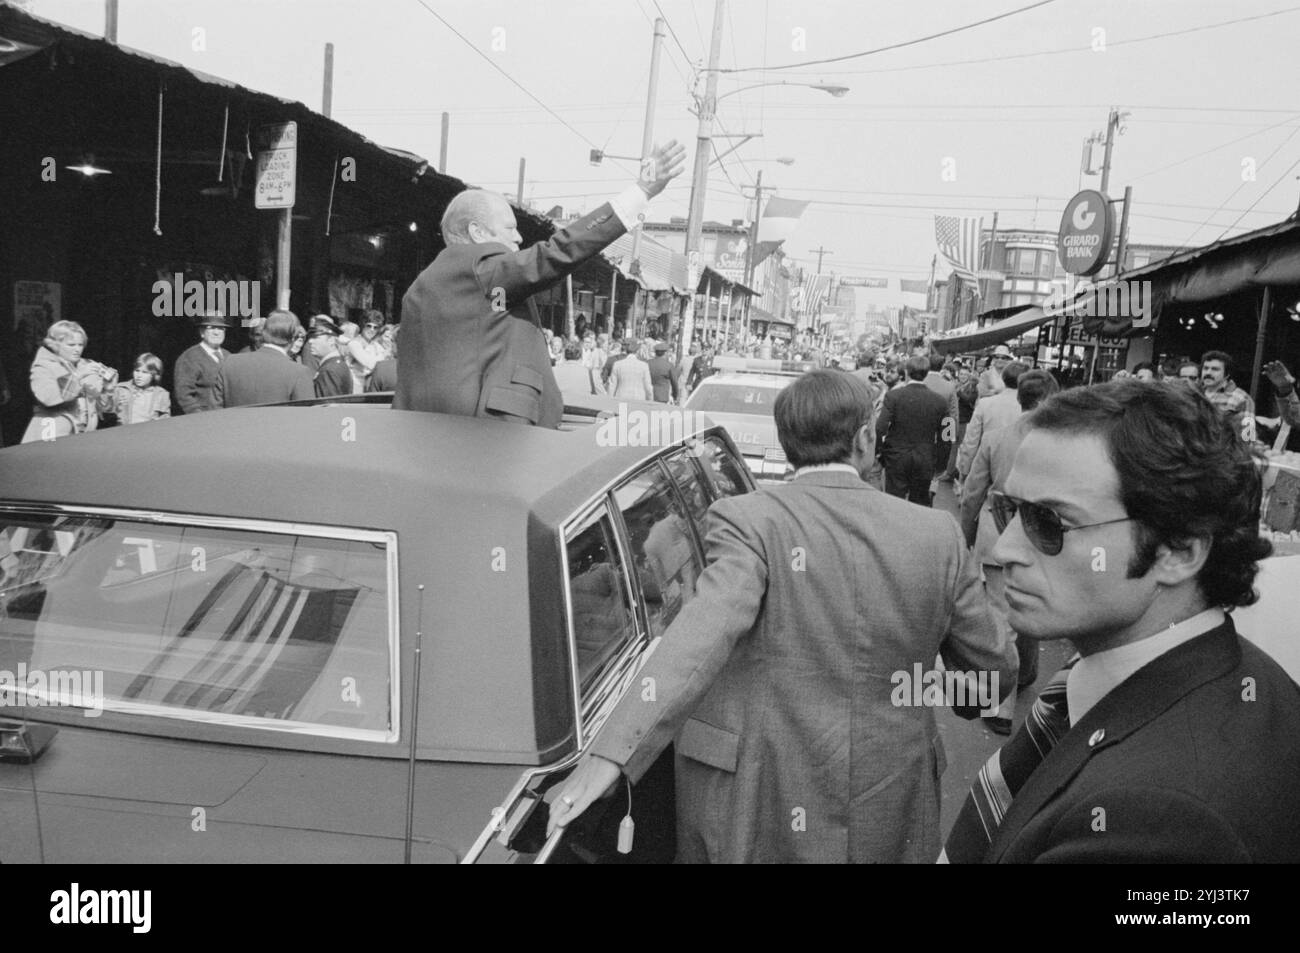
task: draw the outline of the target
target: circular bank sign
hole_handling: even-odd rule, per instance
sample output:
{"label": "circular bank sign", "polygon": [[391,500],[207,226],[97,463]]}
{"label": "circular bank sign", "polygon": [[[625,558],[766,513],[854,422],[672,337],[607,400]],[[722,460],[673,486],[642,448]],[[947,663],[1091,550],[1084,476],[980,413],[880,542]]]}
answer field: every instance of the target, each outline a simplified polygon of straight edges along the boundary
{"label": "circular bank sign", "polygon": [[1057,247],[1059,260],[1067,273],[1078,275],[1092,275],[1100,271],[1109,256],[1114,232],[1114,220],[1112,206],[1102,193],[1094,190],[1084,190],[1075,195],[1066,205],[1059,230]]}

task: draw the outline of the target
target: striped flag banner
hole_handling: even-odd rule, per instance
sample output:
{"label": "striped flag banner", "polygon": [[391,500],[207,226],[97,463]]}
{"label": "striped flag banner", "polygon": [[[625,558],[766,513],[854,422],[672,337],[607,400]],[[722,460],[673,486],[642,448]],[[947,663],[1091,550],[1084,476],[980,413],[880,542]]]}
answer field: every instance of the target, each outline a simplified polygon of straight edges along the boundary
{"label": "striped flag banner", "polygon": [[978,292],[976,273],[978,266],[979,242],[983,219],[935,215],[936,241],[940,252],[951,265],[962,281]]}
{"label": "striped flag banner", "polygon": [[760,218],[753,260],[755,266],[775,251],[793,232],[803,212],[810,203],[806,201],[791,200],[773,196],[768,200],[765,210]]}
{"label": "striped flag banner", "polygon": [[806,274],[802,285],[796,287],[793,292],[795,310],[806,314],[815,312],[821,303],[827,298],[832,278],[832,275]]}

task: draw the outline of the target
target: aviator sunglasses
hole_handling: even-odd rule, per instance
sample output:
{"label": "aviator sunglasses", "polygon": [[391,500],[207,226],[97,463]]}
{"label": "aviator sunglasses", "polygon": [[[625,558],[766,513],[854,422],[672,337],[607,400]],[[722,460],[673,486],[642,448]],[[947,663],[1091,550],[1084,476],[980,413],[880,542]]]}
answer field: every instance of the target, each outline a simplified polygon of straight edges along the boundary
{"label": "aviator sunglasses", "polygon": [[1130,521],[1133,517],[1127,517],[1070,527],[1063,526],[1059,515],[1046,506],[1018,499],[995,491],[991,496],[990,507],[998,533],[1003,533],[1014,518],[1019,514],[1026,537],[1037,550],[1048,556],[1058,555],[1063,548],[1064,534],[1071,531],[1122,522]]}

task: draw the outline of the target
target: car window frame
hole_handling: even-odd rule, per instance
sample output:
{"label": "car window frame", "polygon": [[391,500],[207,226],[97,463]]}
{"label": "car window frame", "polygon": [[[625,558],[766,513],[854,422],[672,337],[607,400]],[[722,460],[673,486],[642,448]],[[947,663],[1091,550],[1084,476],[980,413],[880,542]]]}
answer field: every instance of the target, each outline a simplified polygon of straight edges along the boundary
{"label": "car window frame", "polygon": [[[265,533],[354,542],[383,543],[385,547],[387,596],[386,601],[390,723],[387,730],[352,728],[243,715],[231,715],[153,704],[104,700],[103,717],[111,715],[144,718],[148,721],[137,725],[113,721],[109,730],[126,734],[192,740],[186,733],[164,728],[173,725],[194,725],[239,733],[251,731],[253,735],[220,743],[263,745],[264,738],[307,738],[377,745],[397,752],[402,730],[401,636],[398,534],[394,531],[285,521],[98,506],[0,501],[0,513],[41,517],[81,517],[190,528]],[[50,722],[62,721],[59,707],[41,708],[52,715]]]}

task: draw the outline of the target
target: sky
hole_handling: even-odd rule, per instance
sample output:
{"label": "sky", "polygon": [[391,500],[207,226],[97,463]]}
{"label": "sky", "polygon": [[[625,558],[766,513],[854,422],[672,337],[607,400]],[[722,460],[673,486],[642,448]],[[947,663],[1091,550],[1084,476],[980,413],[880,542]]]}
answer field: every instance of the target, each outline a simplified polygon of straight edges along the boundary
{"label": "sky", "polygon": [[[1066,200],[1100,180],[1079,172],[1084,139],[1103,128],[1112,106],[1129,113],[1114,145],[1110,194],[1135,190],[1129,241],[1194,246],[1279,221],[1295,211],[1300,194],[1299,4],[1280,0],[1055,0],[971,29],[960,28],[1035,4],[1040,0],[730,0],[725,4],[715,133],[761,133],[710,169],[705,218],[722,221],[748,217],[755,177],[783,197],[812,201],[785,251],[812,266],[824,248],[824,270],[844,276],[928,277],[935,249],[933,215],[999,216],[998,226],[1056,229]],[[335,44],[334,118],[378,142],[438,159],[441,112],[450,113],[448,172],[479,186],[514,193],[520,158],[527,160],[525,198],[539,209],[589,210],[633,181],[636,163],[609,159],[593,168],[590,149],[631,157],[639,152],[646,105],[654,17],[668,21],[657,93],[655,139],[677,139],[695,153],[697,121],[690,111],[695,95],[702,96],[715,3],[700,0],[120,0],[119,43],[320,109],[324,44]],[[90,32],[104,31],[104,0],[29,0],[30,12]],[[652,204],[652,220],[687,215],[690,170]],[[916,40],[900,48],[813,66],[808,61],[850,56]],[[850,87],[840,99],[808,86],[821,83]],[[738,141],[718,139],[718,152]]]}

